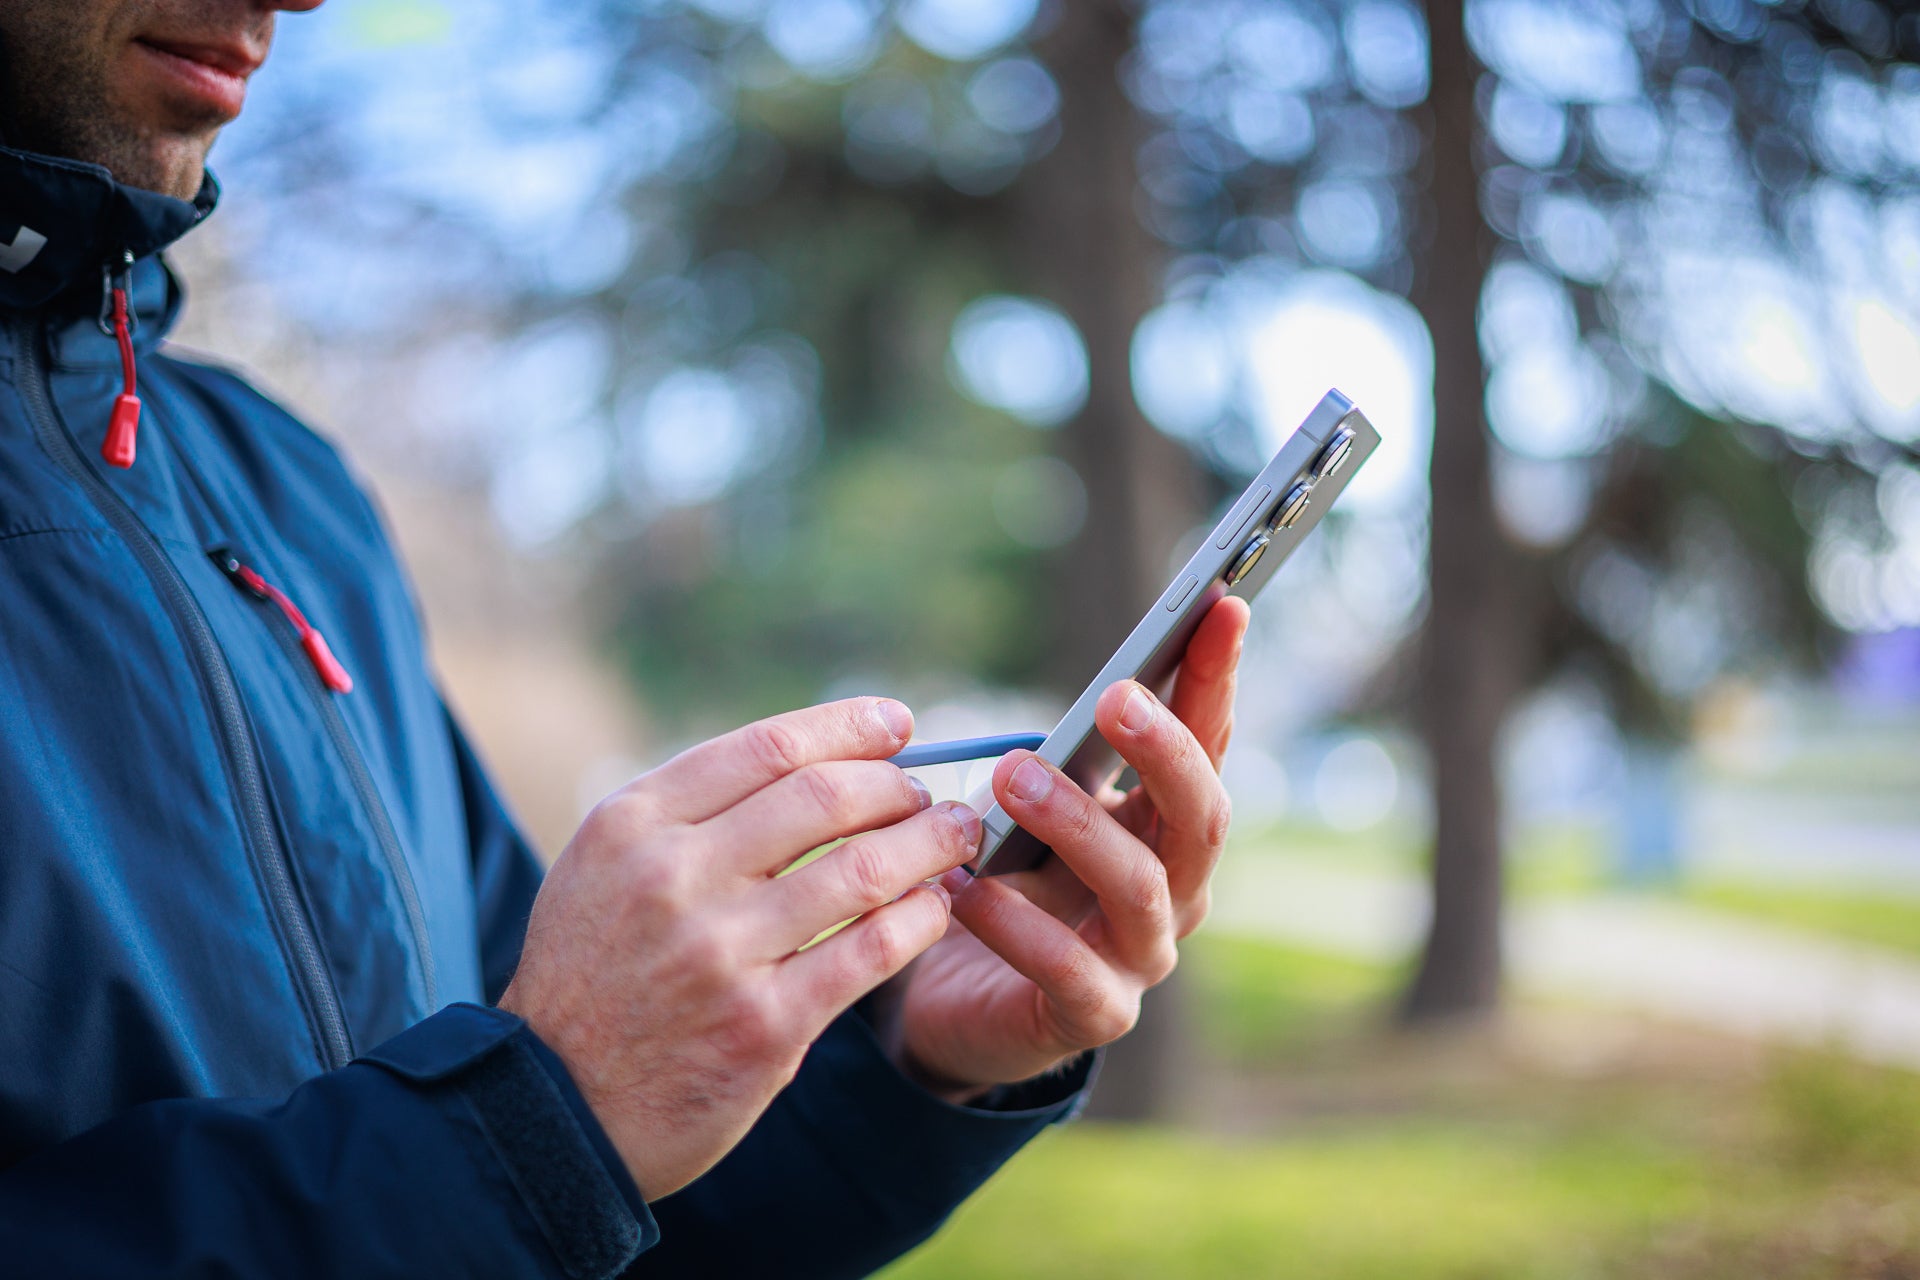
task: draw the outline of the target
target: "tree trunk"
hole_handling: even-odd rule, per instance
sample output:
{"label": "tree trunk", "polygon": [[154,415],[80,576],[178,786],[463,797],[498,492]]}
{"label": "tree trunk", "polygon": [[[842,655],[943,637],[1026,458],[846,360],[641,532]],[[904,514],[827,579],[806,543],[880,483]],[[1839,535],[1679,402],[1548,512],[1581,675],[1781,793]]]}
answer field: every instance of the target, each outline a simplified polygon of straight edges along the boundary
{"label": "tree trunk", "polygon": [[1500,527],[1492,500],[1490,442],[1484,416],[1485,375],[1475,320],[1488,257],[1477,199],[1475,88],[1480,69],[1465,40],[1462,0],[1434,0],[1428,6],[1431,48],[1430,146],[1432,231],[1415,298],[1433,338],[1435,363],[1435,422],[1431,469],[1429,607],[1421,671],[1422,727],[1434,783],[1433,914],[1424,956],[1403,1008],[1409,1020],[1432,1020],[1486,1015],[1497,1007],[1501,982],[1502,831],[1496,755],[1498,734],[1517,687],[1519,650],[1510,547]]}
{"label": "tree trunk", "polygon": [[[1164,587],[1169,554],[1195,517],[1198,504],[1195,469],[1184,448],[1150,427],[1131,394],[1130,347],[1134,327],[1157,298],[1164,251],[1135,216],[1136,153],[1144,132],[1140,116],[1122,88],[1119,66],[1134,44],[1134,10],[1119,0],[1075,0],[1058,8],[1059,21],[1038,47],[1061,89],[1061,140],[1022,177],[1016,193],[1018,252],[1029,279],[1073,320],[1087,344],[1090,372],[1089,398],[1083,411],[1062,429],[1058,452],[1081,476],[1089,498],[1085,525],[1058,560],[1052,681],[1064,692],[1078,695]],[[1138,1119],[1161,1113],[1175,1090],[1183,1035],[1180,988],[1169,985],[1152,992],[1136,1030],[1111,1051],[1094,1106],[1101,1114]]]}

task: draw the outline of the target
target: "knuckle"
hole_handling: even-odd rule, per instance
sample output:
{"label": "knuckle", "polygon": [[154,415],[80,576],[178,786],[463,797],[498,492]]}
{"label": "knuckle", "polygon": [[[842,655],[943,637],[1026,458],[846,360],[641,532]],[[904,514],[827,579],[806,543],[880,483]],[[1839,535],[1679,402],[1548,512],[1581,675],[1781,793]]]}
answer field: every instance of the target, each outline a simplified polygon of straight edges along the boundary
{"label": "knuckle", "polygon": [[1204,766],[1210,770],[1211,765],[1193,732],[1189,727],[1169,714],[1162,719],[1168,727],[1167,739],[1169,753],[1178,766],[1183,768]]}
{"label": "knuckle", "polygon": [[628,861],[626,877],[629,900],[639,905],[674,913],[686,900],[689,888],[689,869],[692,862],[679,839],[667,837],[655,842],[642,852],[637,852]]}
{"label": "knuckle", "polygon": [[1216,787],[1216,798],[1208,813],[1204,828],[1204,837],[1209,848],[1217,849],[1224,846],[1229,834],[1232,818],[1232,803],[1224,787]]}
{"label": "knuckle", "polygon": [[779,1006],[768,991],[758,985],[742,985],[733,990],[725,1002],[722,1024],[727,1040],[740,1051],[757,1056],[782,1043],[784,1036],[783,1017]]}
{"label": "knuckle", "polygon": [[865,973],[878,977],[890,975],[900,970],[916,955],[939,936],[939,928],[931,919],[932,912],[923,910],[920,921],[916,921],[910,912],[891,910],[872,919],[860,938],[861,962]]}
{"label": "knuckle", "polygon": [[870,907],[884,904],[894,896],[888,862],[872,840],[861,839],[847,842],[833,853],[850,899]]}
{"label": "knuckle", "polygon": [[652,799],[644,790],[631,786],[611,793],[596,804],[581,824],[581,829],[588,837],[589,847],[607,846],[618,849],[642,837],[654,824]]}
{"label": "knuckle", "polygon": [[735,950],[730,940],[713,927],[691,929],[683,935],[678,949],[681,969],[705,985],[723,985],[731,980],[736,968]]}
{"label": "knuckle", "polygon": [[1170,899],[1166,868],[1157,858],[1149,856],[1142,858],[1128,884],[1125,902],[1132,911],[1157,923],[1165,920],[1170,912]]}
{"label": "knuckle", "polygon": [[1124,997],[1114,994],[1099,1005],[1090,1020],[1090,1030],[1100,1044],[1110,1043],[1129,1033],[1138,1023],[1140,1004],[1138,997]]}
{"label": "knuckle", "polygon": [[1179,950],[1170,939],[1166,939],[1156,948],[1149,962],[1146,976],[1149,980],[1149,985],[1156,986],[1168,979],[1177,968],[1179,961]]}
{"label": "knuckle", "polygon": [[1046,963],[1044,970],[1048,986],[1065,998],[1072,1000],[1086,1000],[1098,985],[1094,961],[1090,952],[1081,947],[1069,946],[1060,948]]}
{"label": "knuckle", "polygon": [[1064,806],[1060,821],[1064,834],[1073,845],[1080,847],[1090,846],[1096,842],[1101,832],[1104,811],[1099,810],[1088,798],[1075,796],[1072,803]]}
{"label": "knuckle", "polygon": [[1203,885],[1192,896],[1186,905],[1180,921],[1180,935],[1183,937],[1197,929],[1204,922],[1211,912],[1212,900],[1212,890],[1210,885]]}
{"label": "knuckle", "polygon": [[905,962],[905,946],[899,930],[891,919],[876,919],[863,931],[859,941],[859,957],[862,970],[869,974],[889,974]]}
{"label": "knuckle", "polygon": [[743,735],[743,746],[755,763],[772,776],[784,776],[802,767],[807,762],[803,738],[790,725],[774,720],[765,720],[749,726]]}
{"label": "knuckle", "polygon": [[809,804],[825,818],[836,825],[845,825],[854,819],[856,806],[856,790],[842,771],[815,765],[804,768],[794,776],[800,780]]}

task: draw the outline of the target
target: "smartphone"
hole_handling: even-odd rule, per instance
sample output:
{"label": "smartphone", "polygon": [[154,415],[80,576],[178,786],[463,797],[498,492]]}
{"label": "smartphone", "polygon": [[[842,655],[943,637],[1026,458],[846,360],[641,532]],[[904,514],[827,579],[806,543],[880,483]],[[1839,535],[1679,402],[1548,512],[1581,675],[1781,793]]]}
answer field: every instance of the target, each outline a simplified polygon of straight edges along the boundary
{"label": "smartphone", "polygon": [[[1251,600],[1304,537],[1312,530],[1379,443],[1378,433],[1346,396],[1330,389],[1216,525],[1137,626],[1050,733],[1036,752],[1092,794],[1115,771],[1119,758],[1096,729],[1093,713],[1100,694],[1118,680],[1134,679],[1164,696],[1189,642],[1209,609],[1228,593]],[[996,803],[984,814],[981,854],[967,866],[975,875],[1007,873],[1031,868],[1050,853],[1047,847],[1023,829]]]}

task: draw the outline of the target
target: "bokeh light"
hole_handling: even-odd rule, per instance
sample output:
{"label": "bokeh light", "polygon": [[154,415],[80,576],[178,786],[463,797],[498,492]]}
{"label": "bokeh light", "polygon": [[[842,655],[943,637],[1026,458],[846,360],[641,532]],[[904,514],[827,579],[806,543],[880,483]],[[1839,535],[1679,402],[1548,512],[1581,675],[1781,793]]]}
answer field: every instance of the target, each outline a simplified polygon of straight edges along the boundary
{"label": "bokeh light", "polygon": [[994,295],[974,300],[955,318],[949,350],[949,369],[957,387],[981,404],[1003,411],[1032,426],[1051,427],[1077,412],[1088,392],[1088,369],[1085,345],[1071,321],[1058,309],[1031,299]]}

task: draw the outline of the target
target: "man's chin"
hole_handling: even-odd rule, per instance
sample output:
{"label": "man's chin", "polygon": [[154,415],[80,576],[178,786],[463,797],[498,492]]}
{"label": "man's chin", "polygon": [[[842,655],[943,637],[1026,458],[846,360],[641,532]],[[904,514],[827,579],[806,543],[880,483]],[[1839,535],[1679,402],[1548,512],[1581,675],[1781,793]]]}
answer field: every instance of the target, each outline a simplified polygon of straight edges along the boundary
{"label": "man's chin", "polygon": [[104,165],[122,185],[143,189],[184,200],[192,200],[202,186],[208,144],[197,139],[148,140],[145,144],[107,161]]}

